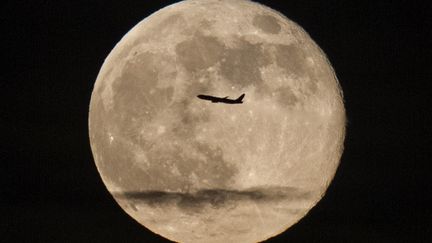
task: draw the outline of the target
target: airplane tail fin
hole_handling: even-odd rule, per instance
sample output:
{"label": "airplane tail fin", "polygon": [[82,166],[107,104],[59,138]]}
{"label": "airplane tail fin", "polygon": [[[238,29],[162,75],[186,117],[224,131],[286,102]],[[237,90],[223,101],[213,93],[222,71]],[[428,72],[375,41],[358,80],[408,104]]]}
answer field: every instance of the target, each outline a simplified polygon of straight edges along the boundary
{"label": "airplane tail fin", "polygon": [[242,102],[242,101],[245,96],[245,94],[243,94],[235,100],[238,102]]}

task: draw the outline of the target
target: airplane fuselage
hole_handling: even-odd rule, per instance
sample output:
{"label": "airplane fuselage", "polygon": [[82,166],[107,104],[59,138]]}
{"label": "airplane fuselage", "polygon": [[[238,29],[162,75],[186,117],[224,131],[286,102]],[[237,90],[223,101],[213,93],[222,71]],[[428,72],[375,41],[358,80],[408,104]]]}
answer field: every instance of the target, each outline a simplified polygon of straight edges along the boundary
{"label": "airplane fuselage", "polygon": [[222,97],[217,97],[206,95],[198,95],[197,97],[204,100],[208,100],[212,102],[213,103],[218,103],[235,104],[241,104],[243,103],[242,98],[245,96],[243,95],[236,100],[230,99],[226,98],[228,97],[220,98]]}

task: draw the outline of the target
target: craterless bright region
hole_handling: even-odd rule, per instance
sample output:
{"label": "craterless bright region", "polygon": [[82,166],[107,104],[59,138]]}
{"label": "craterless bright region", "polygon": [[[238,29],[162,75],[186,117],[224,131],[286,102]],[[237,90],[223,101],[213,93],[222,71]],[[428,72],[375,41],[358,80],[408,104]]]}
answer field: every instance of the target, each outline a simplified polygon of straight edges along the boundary
{"label": "craterless bright region", "polygon": [[[253,242],[262,241],[281,233],[301,219],[321,199],[334,176],[342,154],[345,131],[345,113],[340,86],[325,55],[302,28],[279,13],[260,4],[245,0],[187,0],[164,8],[143,20],[123,37],[106,59],[97,78],[91,98],[89,121],[90,142],[97,167],[105,185],[119,205],[134,219],[152,231],[170,240],[180,242]],[[242,93],[246,94],[242,104],[212,103],[195,97],[202,94],[236,99]]]}

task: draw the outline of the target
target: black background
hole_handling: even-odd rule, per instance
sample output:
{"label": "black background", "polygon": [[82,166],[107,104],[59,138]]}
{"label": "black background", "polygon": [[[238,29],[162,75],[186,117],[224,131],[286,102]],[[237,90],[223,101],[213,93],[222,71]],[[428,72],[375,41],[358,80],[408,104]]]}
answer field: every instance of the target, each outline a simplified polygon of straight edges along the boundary
{"label": "black background", "polygon": [[[1,103],[0,117],[1,135],[0,241],[15,242],[163,242],[164,239],[148,231],[123,212],[104,187],[94,164],[89,144],[87,125],[89,102],[94,82],[105,58],[115,45],[128,30],[149,14],[175,1],[51,1],[10,1],[0,3],[2,64],[0,91]],[[429,106],[431,91],[431,56],[432,6],[426,1],[323,1],[311,2],[297,0],[293,1],[259,1],[279,11],[302,26],[326,53],[334,67],[344,92],[348,123],[344,154],[335,178],[323,200],[302,220],[283,234],[273,238],[268,242],[432,242],[432,187],[429,182],[431,157],[427,153],[431,148]]]}

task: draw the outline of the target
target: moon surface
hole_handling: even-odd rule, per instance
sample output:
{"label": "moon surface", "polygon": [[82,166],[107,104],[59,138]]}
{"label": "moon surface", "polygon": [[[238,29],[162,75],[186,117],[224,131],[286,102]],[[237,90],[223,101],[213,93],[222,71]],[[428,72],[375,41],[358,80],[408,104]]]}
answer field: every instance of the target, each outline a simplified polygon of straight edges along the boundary
{"label": "moon surface", "polygon": [[[106,59],[98,75],[91,98],[89,117],[89,133],[92,150],[97,168],[107,188],[124,211],[138,222],[152,231],[170,240],[180,242],[253,242],[262,241],[281,233],[301,219],[323,196],[337,169],[343,149],[345,130],[345,114],[342,92],[334,72],[324,53],[300,26],[268,7],[246,0],[187,0],[164,8],[143,20],[123,37]],[[212,103],[195,97],[200,94],[235,99],[243,93],[247,94],[241,104]]]}

